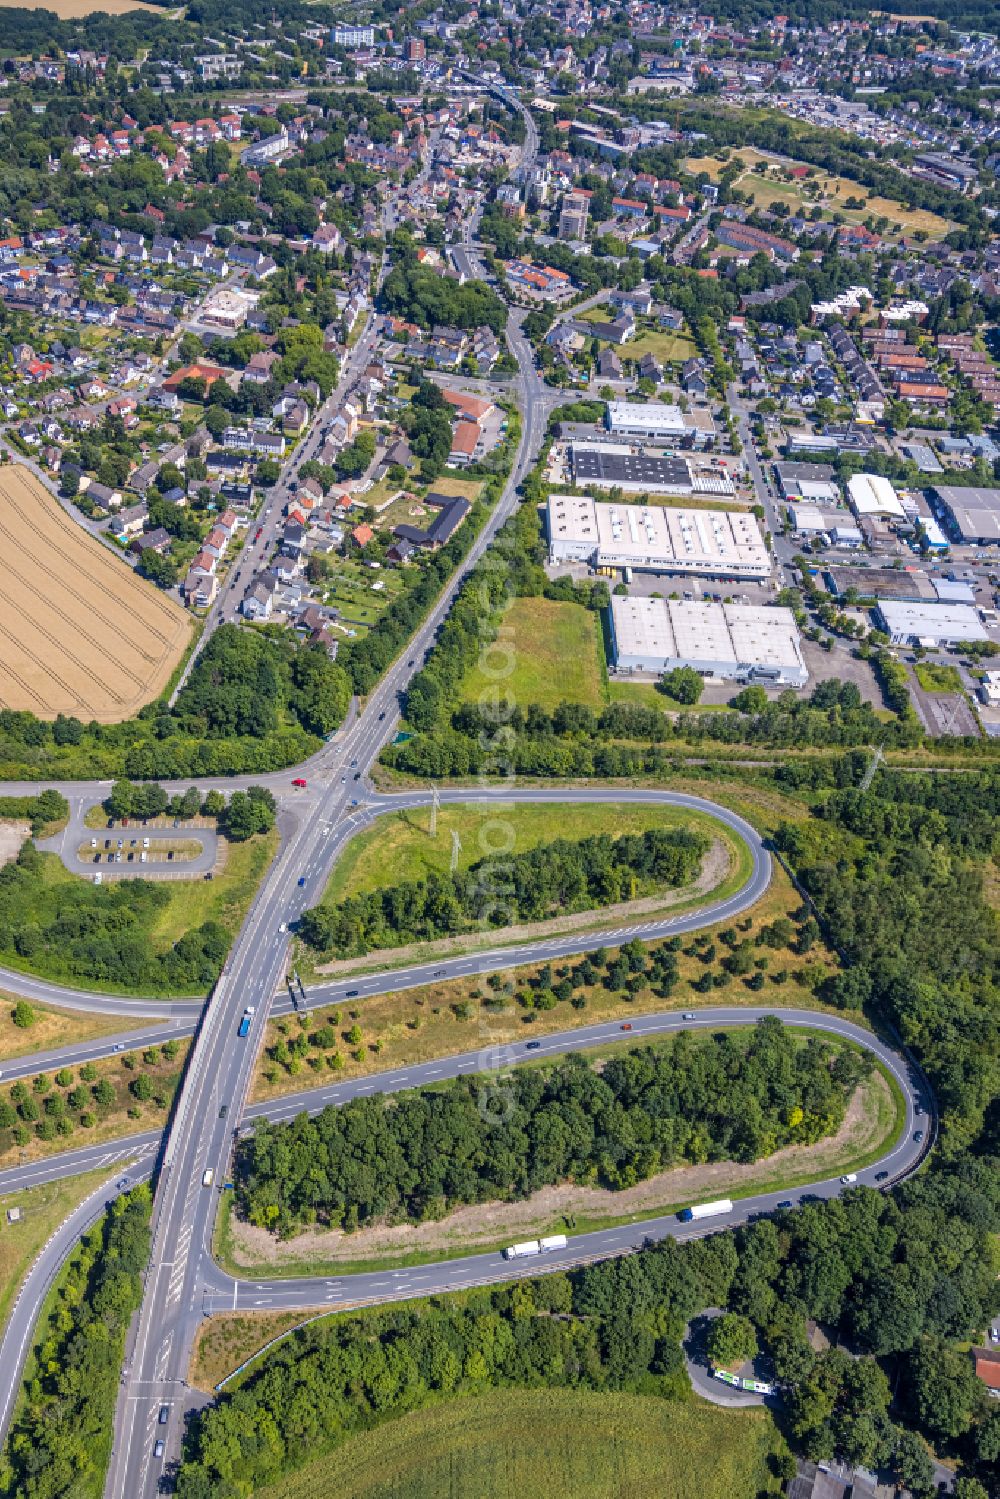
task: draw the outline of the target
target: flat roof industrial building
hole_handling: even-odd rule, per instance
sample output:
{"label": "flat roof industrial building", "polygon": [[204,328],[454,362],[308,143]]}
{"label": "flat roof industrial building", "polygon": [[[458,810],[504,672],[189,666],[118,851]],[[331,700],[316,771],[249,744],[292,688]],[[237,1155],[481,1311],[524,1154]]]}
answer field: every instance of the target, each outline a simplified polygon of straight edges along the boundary
{"label": "flat roof industrial building", "polygon": [[569,448],[575,482],[595,487],[617,487],[628,493],[704,494],[730,497],[736,492],[731,478],[719,469],[706,472],[694,467],[684,458],[639,452],[630,445],[592,442],[573,442]]}
{"label": "flat roof industrial building", "polygon": [[787,500],[801,499],[817,503],[836,502],[839,497],[839,488],[836,482],[833,467],[829,465],[800,462],[777,462],[774,466],[775,474],[783,497]]}
{"label": "flat roof industrial building", "polygon": [[839,599],[852,588],[859,597],[914,602],[934,602],[937,596],[934,588],[925,572],[919,569],[866,568],[837,565],[826,570],[824,576],[831,593]]}
{"label": "flat roof industrial building", "polygon": [[921,643],[936,644],[952,644],[964,641],[986,641],[988,637],[976,609],[966,604],[938,603],[916,603],[898,600],[877,599],[877,612],[882,626],[895,644]]}
{"label": "flat roof industrial building", "polygon": [[679,442],[683,439],[686,430],[683,412],[678,405],[670,403],[642,403],[618,401],[611,401],[607,404],[606,425],[609,431],[617,436],[663,444]]}
{"label": "flat roof industrial building", "polygon": [[952,486],[934,486],[933,492],[946,513],[954,534],[967,543],[995,543],[1000,541],[1000,488]]}
{"label": "flat roof industrial building", "polygon": [[633,453],[632,448],[573,443],[571,451],[575,482],[609,486],[639,486],[644,490],[689,495],[693,490],[691,472],[685,459]]}
{"label": "flat roof industrial building", "polygon": [[550,562],[585,562],[592,565],[743,579],[767,579],[771,573],[771,559],[755,517],[745,513],[652,506],[603,503],[583,495],[551,495],[547,507]]}
{"label": "flat roof industrial building", "polygon": [[728,680],[754,680],[801,686],[809,679],[794,618],[789,609],[643,597],[611,597],[611,632],[614,668],[620,672],[660,673],[687,665],[707,676]]}

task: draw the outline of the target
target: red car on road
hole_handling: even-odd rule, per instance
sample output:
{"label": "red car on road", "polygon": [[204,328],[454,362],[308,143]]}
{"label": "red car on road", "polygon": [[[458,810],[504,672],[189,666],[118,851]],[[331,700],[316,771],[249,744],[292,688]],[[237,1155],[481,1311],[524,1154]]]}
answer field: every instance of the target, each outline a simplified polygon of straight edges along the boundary
{"label": "red car on road", "polygon": [[307,781],[303,778],[295,778],[292,783],[295,788],[305,788],[307,785]]}

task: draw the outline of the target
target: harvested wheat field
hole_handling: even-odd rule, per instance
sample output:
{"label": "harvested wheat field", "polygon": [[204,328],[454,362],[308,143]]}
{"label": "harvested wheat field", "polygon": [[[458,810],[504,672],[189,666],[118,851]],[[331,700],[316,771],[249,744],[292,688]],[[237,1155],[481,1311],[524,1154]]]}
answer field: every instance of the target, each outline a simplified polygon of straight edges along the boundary
{"label": "harvested wheat field", "polygon": [[163,689],[190,639],[191,622],[181,607],[138,576],[101,543],[80,529],[24,466],[0,468],[0,706],[31,711],[43,719],[60,713],[110,723],[127,718]]}
{"label": "harvested wheat field", "polygon": [[142,10],[167,14],[159,6],[143,3],[143,0],[44,0],[44,4],[32,3],[28,0],[0,0],[0,8],[44,9],[53,13],[61,20],[76,20],[98,12],[115,15],[131,11]]}

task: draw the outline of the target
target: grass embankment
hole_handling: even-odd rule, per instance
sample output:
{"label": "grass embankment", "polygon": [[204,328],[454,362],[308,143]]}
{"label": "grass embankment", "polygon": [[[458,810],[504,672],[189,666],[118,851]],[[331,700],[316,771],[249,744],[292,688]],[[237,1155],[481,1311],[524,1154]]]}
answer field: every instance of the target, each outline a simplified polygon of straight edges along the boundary
{"label": "grass embankment", "polygon": [[[105,1167],[96,1171],[0,1196],[0,1331],[5,1326],[18,1292],[38,1253],[61,1223],[102,1183],[110,1179],[111,1168]],[[8,1223],[7,1211],[15,1208],[20,1209],[21,1219],[14,1223]],[[129,1169],[125,1162],[113,1169],[123,1173]]]}
{"label": "grass embankment", "polygon": [[[334,1230],[307,1229],[285,1243],[233,1219],[233,1196],[227,1194],[218,1219],[215,1240],[216,1256],[230,1273],[247,1278],[342,1275],[409,1268],[473,1254],[499,1252],[512,1241],[556,1233],[581,1234],[671,1214],[688,1205],[726,1195],[735,1199],[794,1189],[871,1166],[884,1157],[905,1126],[905,1101],[892,1076],[880,1067],[856,1089],[840,1129],[811,1145],[792,1145],[747,1165],[729,1161],[677,1166],[621,1191],[565,1184],[545,1188],[516,1202],[498,1200],[459,1208],[433,1223],[364,1229],[348,1235]],[[583,1053],[591,1061],[637,1045],[635,1038]],[[826,1033],[805,1029],[794,1034],[800,1046],[812,1037],[842,1045]],[[708,1035],[697,1033],[707,1045]]]}
{"label": "grass embankment", "polygon": [[[691,987],[709,968],[687,938],[677,955],[679,981],[668,1000],[643,987],[630,998],[599,981],[578,991],[584,1003],[575,1009],[562,1002],[550,1011],[520,1008],[513,996],[531,986],[543,965],[535,964],[510,968],[494,979],[478,975],[424,985],[269,1021],[252,1088],[252,1099],[259,1100],[476,1049],[534,1038],[579,1026],[661,1010],[695,1009],[700,1005],[770,1005],[824,1009],[814,994],[817,981],[838,967],[835,956],[817,942],[804,959],[789,946],[763,949],[768,959],[768,981],[763,991],[750,991],[744,979],[713,968],[720,982],[706,995]],[[750,923],[739,935],[753,941],[761,928],[797,911],[802,903],[784,872],[777,865],[768,892],[741,921]],[[286,1066],[273,1059],[274,1046],[305,1035],[308,1048]],[[332,1047],[321,1044],[327,1025],[337,1032]],[[556,978],[573,966],[572,959],[553,965]],[[362,1042],[348,1041],[347,1035],[356,1023],[361,1028]],[[720,921],[703,929],[710,935],[729,924]]]}
{"label": "grass embankment", "polygon": [[0,1168],[164,1126],[181,1074],[190,1042],[184,1039],[93,1061],[83,1066],[32,1075],[0,1090],[0,1140]]}
{"label": "grass embankment", "polygon": [[33,1019],[28,1027],[15,1026],[12,1016],[19,997],[0,992],[0,1061],[15,1057],[23,1057],[65,1045],[79,1043],[134,1028],[142,1021],[130,1016],[102,1016],[96,1013],[68,1011],[31,1002],[29,1006]]}
{"label": "grass embankment", "polygon": [[209,1393],[242,1363],[272,1340],[302,1325],[311,1315],[299,1309],[294,1311],[226,1312],[201,1320],[195,1335],[188,1371],[188,1382],[195,1388]]}
{"label": "grass embankment", "polygon": [[534,1391],[503,1389],[484,1396],[439,1403],[348,1439],[324,1459],[258,1494],[260,1499],[441,1499],[488,1494],[491,1499],[548,1499],[563,1493],[577,1499],[688,1499],[695,1473],[699,1499],[751,1499],[781,1492],[780,1482],[770,1473],[769,1458],[784,1447],[772,1417],[765,1410],[725,1411],[696,1403],[674,1404],[643,1396],[550,1389]]}

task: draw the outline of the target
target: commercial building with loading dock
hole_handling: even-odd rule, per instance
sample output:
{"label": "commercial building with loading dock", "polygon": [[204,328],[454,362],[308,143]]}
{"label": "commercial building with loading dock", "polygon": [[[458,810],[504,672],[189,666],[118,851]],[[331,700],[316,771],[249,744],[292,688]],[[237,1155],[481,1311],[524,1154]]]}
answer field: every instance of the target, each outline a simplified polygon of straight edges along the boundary
{"label": "commercial building with loading dock", "polygon": [[790,609],[768,606],[754,606],[615,595],[611,601],[611,632],[614,670],[623,673],[640,672],[658,674],[688,665],[706,676],[724,680],[765,682],[800,687],[809,679],[794,618]]}
{"label": "commercial building with loading dock", "polygon": [[604,503],[584,495],[551,495],[546,506],[550,562],[584,562],[594,567],[628,567],[647,571],[741,579],[768,579],[771,572],[771,559],[755,517],[737,512]]}

